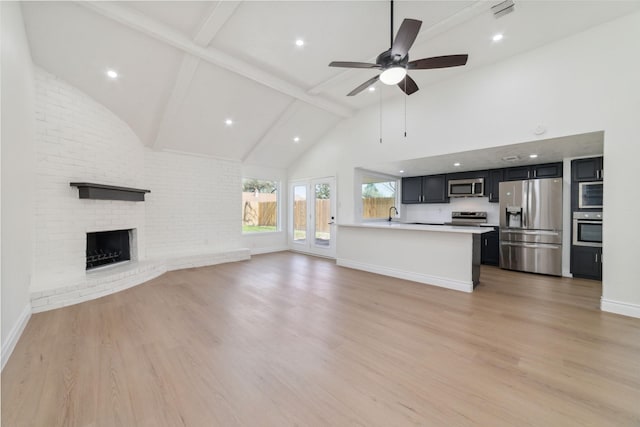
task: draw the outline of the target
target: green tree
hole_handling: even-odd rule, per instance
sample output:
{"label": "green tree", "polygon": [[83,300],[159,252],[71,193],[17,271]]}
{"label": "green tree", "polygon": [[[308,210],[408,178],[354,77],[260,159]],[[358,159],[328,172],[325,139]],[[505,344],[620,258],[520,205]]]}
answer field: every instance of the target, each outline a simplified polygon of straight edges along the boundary
{"label": "green tree", "polygon": [[373,198],[380,197],[380,192],[377,187],[375,183],[369,183],[363,185],[362,193],[362,197],[365,198]]}
{"label": "green tree", "polygon": [[316,198],[319,199],[329,199],[330,197],[330,186],[327,184],[317,184],[316,187]]}
{"label": "green tree", "polygon": [[242,192],[272,193],[276,192],[277,188],[277,183],[274,181],[269,181],[254,179],[243,179],[243,185]]}

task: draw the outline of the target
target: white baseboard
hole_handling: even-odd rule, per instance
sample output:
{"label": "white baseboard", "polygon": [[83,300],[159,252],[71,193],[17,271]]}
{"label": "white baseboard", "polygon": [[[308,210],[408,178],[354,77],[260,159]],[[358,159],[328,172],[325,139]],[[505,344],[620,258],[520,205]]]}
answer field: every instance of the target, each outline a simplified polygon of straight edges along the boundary
{"label": "white baseboard", "polygon": [[604,311],[618,314],[638,318],[640,318],[640,304],[635,304],[623,302],[601,298],[601,310]]}
{"label": "white baseboard", "polygon": [[361,270],[383,275],[412,281],[445,288],[465,292],[473,292],[473,283],[457,280],[428,275],[420,273],[411,272],[373,265],[351,260],[338,258],[336,263],[340,266]]}
{"label": "white baseboard", "polygon": [[11,329],[6,340],[2,343],[1,350],[1,369],[3,369],[14,349],[31,316],[31,305],[27,303],[16,322]]}
{"label": "white baseboard", "polygon": [[277,247],[273,247],[253,248],[251,250],[251,255],[256,255],[270,253],[286,251],[290,249],[286,246],[275,246]]}

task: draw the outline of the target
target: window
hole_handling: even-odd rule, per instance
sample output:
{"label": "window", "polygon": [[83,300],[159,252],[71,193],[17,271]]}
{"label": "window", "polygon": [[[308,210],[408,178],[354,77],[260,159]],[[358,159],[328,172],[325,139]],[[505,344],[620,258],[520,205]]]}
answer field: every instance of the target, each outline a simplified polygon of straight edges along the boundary
{"label": "window", "polygon": [[278,231],[279,224],[278,223],[278,191],[279,185],[277,181],[264,180],[249,178],[244,178],[242,184],[242,229],[243,233],[249,233],[272,232]]}
{"label": "window", "polygon": [[382,175],[378,176],[371,174],[363,174],[361,184],[362,206],[362,220],[381,219],[386,219],[389,215],[389,211],[392,206],[398,206],[397,199],[398,179]]}

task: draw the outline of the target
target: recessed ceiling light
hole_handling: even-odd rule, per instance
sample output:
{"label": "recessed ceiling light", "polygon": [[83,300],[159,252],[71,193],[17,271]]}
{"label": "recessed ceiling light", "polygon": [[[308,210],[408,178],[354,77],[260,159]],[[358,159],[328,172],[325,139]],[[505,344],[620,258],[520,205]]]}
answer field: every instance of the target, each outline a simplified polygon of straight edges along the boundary
{"label": "recessed ceiling light", "polygon": [[452,165],[456,167],[462,166],[461,165],[461,163],[457,162]]}
{"label": "recessed ceiling light", "polygon": [[496,33],[492,38],[493,41],[496,42],[497,42],[503,39],[503,34],[501,33]]}
{"label": "recessed ceiling light", "polygon": [[300,142],[300,137],[297,136],[293,138],[293,141],[297,143]]}
{"label": "recessed ceiling light", "polygon": [[304,46],[305,43],[303,39],[296,39],[297,40],[295,42],[296,46],[300,47]]}
{"label": "recessed ceiling light", "polygon": [[367,89],[371,92],[373,92],[377,89],[373,86],[371,86]]}
{"label": "recessed ceiling light", "polygon": [[536,154],[530,154],[529,157],[532,158],[536,158],[539,156]]}
{"label": "recessed ceiling light", "polygon": [[116,79],[118,77],[118,73],[115,70],[109,69],[106,73],[108,77],[112,79]]}
{"label": "recessed ceiling light", "polygon": [[405,171],[404,170],[400,170],[399,173],[404,173]]}
{"label": "recessed ceiling light", "polygon": [[232,119],[229,118],[225,120],[225,124],[228,126],[234,125],[232,124],[234,123]]}

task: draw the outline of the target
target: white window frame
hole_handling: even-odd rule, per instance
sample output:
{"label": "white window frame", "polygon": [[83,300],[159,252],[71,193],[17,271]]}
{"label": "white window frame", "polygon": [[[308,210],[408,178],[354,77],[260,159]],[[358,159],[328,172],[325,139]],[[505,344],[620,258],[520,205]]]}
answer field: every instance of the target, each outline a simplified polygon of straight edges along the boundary
{"label": "white window frame", "polygon": [[[275,182],[276,188],[276,223],[277,221],[276,229],[272,231],[246,231],[242,230],[241,234],[245,236],[258,235],[267,235],[282,232],[282,198],[281,192],[282,188],[281,181],[277,179],[261,178],[250,176],[244,176],[240,179],[242,184],[246,180],[251,179],[259,181],[266,181]],[[241,227],[242,225],[242,217],[241,219]]]}
{"label": "white window frame", "polygon": [[355,185],[354,192],[355,198],[354,202],[355,210],[356,211],[354,217],[361,222],[376,222],[387,221],[387,218],[378,218],[372,219],[363,217],[362,186],[365,177],[369,177],[378,178],[382,180],[392,181],[396,181],[396,188],[395,201],[394,205],[398,211],[398,217],[401,217],[401,177],[391,175],[364,169],[356,169],[355,177],[354,181]]}

